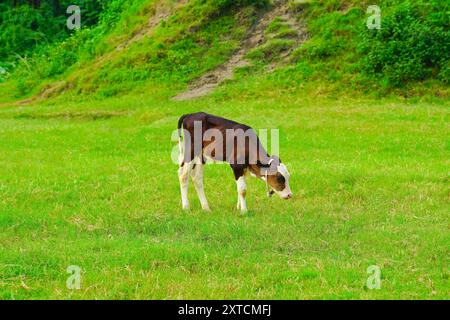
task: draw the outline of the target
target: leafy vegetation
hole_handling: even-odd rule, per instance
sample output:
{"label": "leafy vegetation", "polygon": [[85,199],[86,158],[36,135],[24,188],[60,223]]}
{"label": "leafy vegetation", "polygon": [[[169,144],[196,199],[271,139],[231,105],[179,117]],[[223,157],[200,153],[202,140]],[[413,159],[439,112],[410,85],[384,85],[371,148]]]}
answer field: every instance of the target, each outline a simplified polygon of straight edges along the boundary
{"label": "leafy vegetation", "polygon": [[[65,27],[67,18],[66,9],[72,2],[67,0],[54,0],[50,1],[34,2],[31,6],[26,2],[15,1],[0,4],[0,41],[2,45],[0,48],[0,61],[8,61],[18,57],[18,55],[22,57],[31,53],[37,49],[42,51],[42,47],[47,48],[59,43],[70,36],[70,31]],[[88,28],[97,24],[99,20],[99,16],[108,1],[100,0],[79,0],[76,4],[80,6],[83,17],[83,24]],[[37,7],[34,3],[40,3]]]}
{"label": "leafy vegetation", "polygon": [[[104,1],[96,0],[88,5],[81,1],[83,30],[71,33],[63,27],[67,14],[44,2],[39,9],[24,6],[10,8],[3,4],[0,25],[3,45],[0,54],[3,80],[11,72],[9,78],[16,86],[14,95],[18,97],[39,92],[50,83],[64,79],[69,82],[63,90],[73,89],[75,93],[90,94],[96,92],[99,97],[115,95],[149,85],[165,83],[178,89],[206,71],[224,62],[239,45],[258,13],[269,8],[269,1],[192,1],[176,10],[172,17],[160,24],[152,34],[131,42],[122,52],[116,52],[137,35],[145,34],[145,24],[155,13],[161,1],[146,0],[122,0]],[[296,14],[297,20],[307,25],[308,39],[294,52],[292,61],[297,63],[294,69],[288,68],[284,71],[289,77],[292,70],[299,72],[296,77],[307,76],[308,81],[328,82],[337,90],[350,89],[365,93],[374,92],[387,93],[396,88],[422,94],[414,83],[433,82],[438,91],[445,93],[448,80],[449,54],[448,6],[439,1],[386,0],[379,2],[382,14],[382,29],[369,30],[366,26],[367,15],[363,1],[320,1],[290,2],[290,10]],[[275,57],[294,44],[291,39],[297,32],[276,18],[268,27],[266,32],[272,39],[248,55],[257,63],[271,63]],[[176,7],[176,1],[162,1],[172,8]],[[62,9],[67,3],[61,0],[59,5]]]}
{"label": "leafy vegetation", "polygon": [[369,16],[365,11],[366,7],[357,5],[357,1],[316,1],[309,4],[306,13],[312,37],[297,53],[299,60],[306,59],[315,69],[320,70],[320,77],[326,77],[333,81],[338,80],[341,84],[347,82],[349,86],[360,88],[368,87],[372,90],[414,86],[417,80],[440,79],[443,83],[447,83],[450,35],[449,31],[448,6],[440,1],[423,1],[392,0],[377,2],[381,10],[381,29],[370,29],[366,27],[366,20]]}
{"label": "leafy vegetation", "polygon": [[[75,86],[78,92],[89,92],[96,91],[103,80],[108,84],[108,88],[100,89],[103,94],[109,95],[128,90],[124,85],[135,86],[137,82],[151,78],[166,81],[181,80],[186,81],[212,66],[207,63],[217,55],[220,60],[216,64],[223,61],[232,48],[229,43],[217,41],[217,37],[230,32],[235,22],[230,15],[241,6],[252,6],[259,9],[266,1],[241,1],[237,3],[230,1],[193,1],[183,8],[167,23],[161,24],[154,37],[143,39],[143,42],[130,47],[124,55],[114,52],[121,41],[127,41],[123,37],[124,30],[132,34],[124,35],[133,38],[133,33],[139,33],[139,26],[155,12],[157,3],[153,1],[131,0],[116,0],[110,2],[99,14],[100,23],[91,28],[87,27],[63,42],[47,46],[41,50],[35,49],[30,59],[22,59],[11,78],[18,83],[19,95],[25,94],[36,87],[44,79],[52,79],[64,73],[72,66],[76,77],[77,69],[83,69],[83,74],[89,67],[99,68],[89,72],[86,87]],[[107,54],[111,54],[111,63],[105,66],[94,59]],[[242,26],[236,26],[229,41],[241,36]],[[209,56],[204,66],[199,63],[205,56]],[[36,69],[28,67],[32,64],[41,66]],[[86,82],[85,78],[75,80],[79,83]],[[213,49],[217,53],[211,53],[207,48]],[[195,32],[186,32],[186,30],[195,30]]]}
{"label": "leafy vegetation", "polygon": [[427,1],[426,5],[417,1],[411,2],[407,1],[401,3],[383,17],[383,27],[373,32],[365,30],[364,37],[360,44],[359,49],[363,55],[362,64],[366,73],[378,75],[394,86],[401,86],[410,81],[432,78],[439,78],[444,82],[448,83],[448,62],[450,58],[450,37],[448,12],[441,1]]}

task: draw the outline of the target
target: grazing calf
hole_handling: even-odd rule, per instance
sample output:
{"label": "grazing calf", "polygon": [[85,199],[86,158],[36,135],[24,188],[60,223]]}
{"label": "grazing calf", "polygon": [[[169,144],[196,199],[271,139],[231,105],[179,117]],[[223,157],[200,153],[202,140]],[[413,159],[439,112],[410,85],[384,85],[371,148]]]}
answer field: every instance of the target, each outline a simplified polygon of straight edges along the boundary
{"label": "grazing calf", "polygon": [[[205,194],[203,184],[203,172],[206,159],[228,162],[233,170],[237,185],[238,197],[237,208],[243,212],[247,212],[246,199],[246,183],[245,176],[247,172],[265,182],[269,197],[276,192],[282,199],[290,199],[292,195],[289,185],[289,174],[286,167],[277,156],[269,156],[251,127],[219,117],[201,112],[182,116],[178,121],[179,143],[179,163],[180,167],[178,172],[180,184],[183,209],[189,209],[188,192],[189,175],[191,176],[203,210],[210,210]],[[184,132],[184,139],[181,138]]]}

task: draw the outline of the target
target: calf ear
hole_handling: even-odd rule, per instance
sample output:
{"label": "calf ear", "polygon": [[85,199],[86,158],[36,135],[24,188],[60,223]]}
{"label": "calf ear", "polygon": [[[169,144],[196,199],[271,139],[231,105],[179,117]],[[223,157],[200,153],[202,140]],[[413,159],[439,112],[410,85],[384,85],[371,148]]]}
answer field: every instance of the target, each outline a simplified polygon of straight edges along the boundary
{"label": "calf ear", "polygon": [[265,163],[261,163],[258,159],[257,162],[258,166],[262,168],[262,170],[261,170],[263,175],[274,175],[277,173],[279,164],[279,159],[277,158],[271,158],[269,162],[270,163],[263,164]]}
{"label": "calf ear", "polygon": [[270,166],[269,164],[265,164],[263,163],[259,160],[257,160],[257,165],[262,168],[269,168]]}
{"label": "calf ear", "polygon": [[272,159],[274,160],[270,162],[270,166],[268,170],[268,174],[270,175],[274,175],[278,172],[279,160],[277,159]]}
{"label": "calf ear", "polygon": [[281,160],[277,155],[272,155],[271,158],[272,159],[277,163],[277,166],[281,164],[282,161]]}

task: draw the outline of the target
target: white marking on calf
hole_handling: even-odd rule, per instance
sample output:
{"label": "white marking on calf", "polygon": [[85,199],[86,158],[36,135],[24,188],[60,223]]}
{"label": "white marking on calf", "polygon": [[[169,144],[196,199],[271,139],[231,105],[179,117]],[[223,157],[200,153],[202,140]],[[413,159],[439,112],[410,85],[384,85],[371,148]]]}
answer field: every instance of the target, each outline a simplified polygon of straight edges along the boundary
{"label": "white marking on calf", "polygon": [[237,208],[243,213],[247,212],[246,199],[245,200],[246,192],[246,183],[245,176],[240,176],[236,182],[237,183],[238,199]]}
{"label": "white marking on calf", "polygon": [[292,193],[289,185],[289,181],[290,175],[285,164],[281,163],[280,164],[277,168],[278,172],[285,178],[285,189],[277,193],[283,198],[290,197],[292,196]]}
{"label": "white marking on calf", "polygon": [[[184,164],[179,168],[178,173],[179,177],[181,194],[182,202],[182,208],[185,210],[189,209],[188,188],[189,190],[189,175],[193,179],[194,186],[197,193],[203,210],[210,211],[209,205],[205,195],[204,188],[203,179],[204,173],[204,166],[198,157],[192,161]],[[184,159],[184,154],[179,158],[183,157]]]}
{"label": "white marking on calf", "polygon": [[209,205],[204,192],[204,186],[203,182],[204,172],[204,166],[199,159],[195,165],[195,166],[191,172],[191,176],[197,193],[203,210],[210,211]]}
{"label": "white marking on calf", "polygon": [[180,186],[182,202],[182,208],[185,210],[189,209],[188,191],[189,183],[189,177],[190,171],[191,166],[190,163],[183,163],[185,164],[181,167],[180,167],[178,171]]}

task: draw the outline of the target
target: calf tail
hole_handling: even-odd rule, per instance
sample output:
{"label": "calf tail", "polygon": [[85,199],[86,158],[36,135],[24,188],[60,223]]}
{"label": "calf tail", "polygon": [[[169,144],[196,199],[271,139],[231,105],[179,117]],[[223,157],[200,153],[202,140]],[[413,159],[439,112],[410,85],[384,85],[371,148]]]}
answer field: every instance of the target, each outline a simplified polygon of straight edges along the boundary
{"label": "calf tail", "polygon": [[183,122],[186,116],[187,115],[184,115],[180,117],[178,121],[178,133],[180,139],[182,136],[182,132]]}
{"label": "calf tail", "polygon": [[186,116],[187,115],[182,115],[178,121],[178,132],[179,140],[178,138],[179,152],[179,162],[180,166],[183,166],[184,162],[184,145],[183,147],[184,142],[182,141],[183,135],[182,137],[183,126],[183,122]]}

